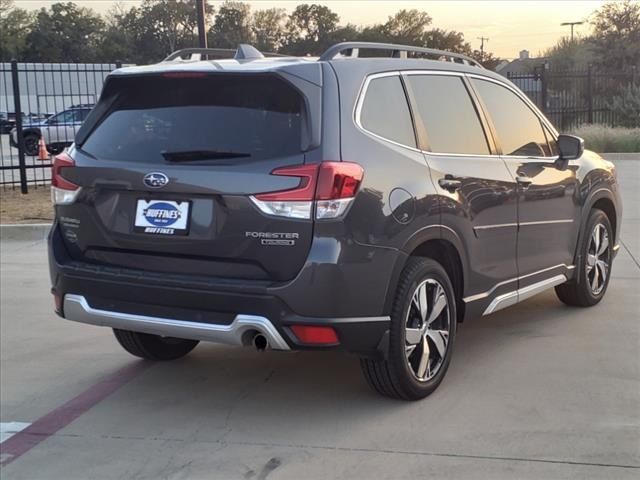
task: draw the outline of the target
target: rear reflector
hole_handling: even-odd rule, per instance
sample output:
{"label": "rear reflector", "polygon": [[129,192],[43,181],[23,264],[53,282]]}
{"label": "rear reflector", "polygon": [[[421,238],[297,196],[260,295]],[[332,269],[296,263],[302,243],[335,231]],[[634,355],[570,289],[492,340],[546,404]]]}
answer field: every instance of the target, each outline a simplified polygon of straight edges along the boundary
{"label": "rear reflector", "polygon": [[55,312],[60,315],[63,315],[63,307],[62,296],[56,293],[53,293],[54,299],[54,304]]}
{"label": "rear reflector", "polygon": [[52,167],[51,193],[52,203],[55,205],[62,205],[71,204],[75,202],[77,196],[81,190],[79,186],[65,179],[61,174],[64,169],[75,166],[75,162],[66,152],[54,157],[54,161]]}
{"label": "rear reflector", "polygon": [[293,166],[276,169],[270,174],[280,176],[299,177],[300,181],[297,187],[291,189],[273,192],[261,193],[250,198],[263,213],[291,218],[299,218],[310,219],[315,205],[316,219],[334,219],[343,215],[355,197],[362,181],[364,171],[359,164],[347,162],[324,162],[317,164]]}
{"label": "rear reflector", "polygon": [[289,327],[301,343],[312,345],[334,345],[339,344],[339,340],[335,331],[332,327],[299,325]]}

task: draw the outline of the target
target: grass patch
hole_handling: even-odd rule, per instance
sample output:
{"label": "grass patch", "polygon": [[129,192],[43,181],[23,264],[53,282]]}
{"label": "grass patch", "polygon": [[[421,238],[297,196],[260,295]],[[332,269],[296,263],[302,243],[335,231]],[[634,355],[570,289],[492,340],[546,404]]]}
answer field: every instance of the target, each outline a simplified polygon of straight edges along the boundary
{"label": "grass patch", "polygon": [[600,125],[584,125],[577,128],[571,133],[583,138],[585,142],[585,148],[600,153],[631,153],[640,152],[640,128],[627,128],[619,127],[613,128]]}
{"label": "grass patch", "polygon": [[28,194],[22,195],[19,189],[13,190],[4,190],[0,186],[0,224],[39,223],[50,223],[53,219],[53,209],[50,198],[50,191],[49,187],[41,187],[35,188],[30,185]]}

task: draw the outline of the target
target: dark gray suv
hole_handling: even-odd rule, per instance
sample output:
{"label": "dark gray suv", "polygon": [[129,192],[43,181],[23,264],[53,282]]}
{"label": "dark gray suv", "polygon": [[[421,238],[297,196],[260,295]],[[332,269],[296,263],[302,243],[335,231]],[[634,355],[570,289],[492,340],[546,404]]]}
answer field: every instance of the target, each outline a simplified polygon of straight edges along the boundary
{"label": "dark gray suv", "polygon": [[52,180],[56,219],[50,237],[50,268],[57,313],[65,319],[113,328],[118,341],[131,354],[154,360],[174,360],[190,352],[200,340],[281,350],[339,349],[359,355],[366,380],[381,394],[404,399],[420,399],[438,388],[450,363],[458,323],[470,317],[490,314],[552,287],[567,305],[590,306],[599,303],[606,291],[619,238],[621,206],[614,165],[585,150],[580,138],[560,134],[524,95],[508,81],[463,55],[399,45],[344,43],[333,46],[319,58],[265,57],[250,46],[241,45],[232,60],[203,60],[214,51],[196,49],[177,53],[158,65],[120,69],[109,75],[100,99],[77,134],[73,148],[55,159]]}

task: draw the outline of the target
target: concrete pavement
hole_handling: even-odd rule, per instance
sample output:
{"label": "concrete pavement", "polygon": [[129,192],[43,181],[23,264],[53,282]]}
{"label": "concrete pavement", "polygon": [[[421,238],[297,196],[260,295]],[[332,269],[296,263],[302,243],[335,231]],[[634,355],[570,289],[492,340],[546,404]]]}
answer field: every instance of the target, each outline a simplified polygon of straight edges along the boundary
{"label": "concrete pavement", "polygon": [[[450,370],[438,391],[423,402],[407,403],[380,398],[366,387],[355,358],[333,353],[257,353],[251,350],[202,343],[190,356],[172,363],[155,364],[141,371],[2,470],[2,479],[197,479],[398,478],[639,478],[640,470],[640,162],[622,160],[617,164],[625,202],[621,250],[615,263],[609,292],[601,304],[588,310],[564,307],[550,290],[517,306],[462,325]],[[127,355],[116,343],[109,330],[62,321],[53,316],[43,241],[8,241],[1,244],[0,337],[0,422],[33,422],[98,384],[123,367],[143,363]]]}

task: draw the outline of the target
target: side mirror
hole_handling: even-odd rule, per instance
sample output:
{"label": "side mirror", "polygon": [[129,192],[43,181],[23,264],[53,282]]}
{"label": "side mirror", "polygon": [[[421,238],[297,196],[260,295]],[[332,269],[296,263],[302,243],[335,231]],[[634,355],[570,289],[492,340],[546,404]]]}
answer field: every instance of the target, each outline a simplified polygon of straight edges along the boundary
{"label": "side mirror", "polygon": [[561,160],[573,160],[581,157],[584,151],[584,141],[582,138],[572,135],[562,134],[558,136],[557,143],[559,154]]}

